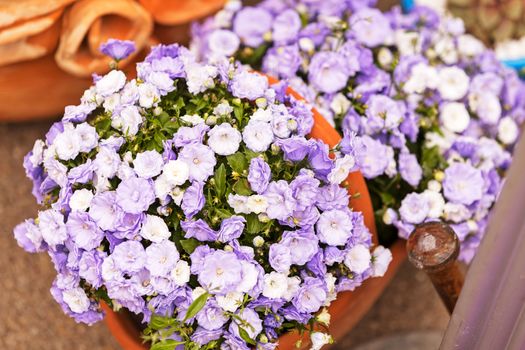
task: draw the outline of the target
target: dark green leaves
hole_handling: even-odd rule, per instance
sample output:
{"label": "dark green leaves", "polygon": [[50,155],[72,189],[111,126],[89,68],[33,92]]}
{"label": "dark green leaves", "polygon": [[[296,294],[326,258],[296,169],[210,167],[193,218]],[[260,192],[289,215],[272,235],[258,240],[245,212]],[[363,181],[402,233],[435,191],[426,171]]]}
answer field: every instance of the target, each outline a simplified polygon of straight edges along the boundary
{"label": "dark green leaves", "polygon": [[241,327],[237,327],[239,328],[239,334],[241,337],[247,344],[256,345],[256,342],[252,339],[250,337],[247,331]]}
{"label": "dark green leaves", "polygon": [[194,317],[204,306],[210,295],[209,293],[205,292],[205,293],[201,295],[193,301],[193,302],[189,307],[187,311],[186,315],[184,319],[184,322]]}
{"label": "dark green leaves", "polygon": [[247,160],[243,154],[239,152],[238,152],[228,156],[227,157],[227,161],[232,170],[240,174],[245,170],[248,168]]}
{"label": "dark green leaves", "polygon": [[252,192],[249,183],[246,179],[239,179],[234,185],[232,189],[236,194],[248,196],[252,194]]}
{"label": "dark green leaves", "polygon": [[259,221],[258,216],[255,214],[250,214],[246,216],[247,223],[246,225],[246,229],[249,234],[257,234],[264,230],[266,226],[267,225]]}
{"label": "dark green leaves", "polygon": [[168,317],[161,316],[157,315],[153,315],[151,318],[150,322],[147,327],[154,329],[155,330],[160,330],[168,327],[173,325],[175,323],[175,319]]}
{"label": "dark green leaves", "polygon": [[191,255],[198,245],[200,245],[199,241],[193,238],[188,238],[190,239],[181,240],[180,243],[185,252]]}
{"label": "dark green leaves", "polygon": [[217,195],[220,199],[225,193],[226,189],[226,170],[224,164],[221,164],[217,169],[214,176]]}

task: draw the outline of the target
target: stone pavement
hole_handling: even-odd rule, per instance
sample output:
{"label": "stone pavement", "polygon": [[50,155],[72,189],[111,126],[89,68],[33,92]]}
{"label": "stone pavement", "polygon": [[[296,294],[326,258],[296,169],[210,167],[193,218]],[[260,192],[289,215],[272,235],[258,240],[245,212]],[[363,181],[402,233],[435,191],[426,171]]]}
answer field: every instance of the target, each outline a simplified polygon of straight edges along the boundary
{"label": "stone pavement", "polygon": [[[31,187],[22,167],[23,156],[30,150],[35,139],[43,137],[51,121],[20,124],[0,124],[0,217],[3,221],[0,230],[0,349],[66,350],[119,350],[118,346],[102,323],[90,327],[79,325],[64,315],[49,293],[49,289],[55,273],[47,255],[43,254],[34,255],[26,253],[18,247],[12,235],[12,228],[24,219],[35,216],[37,207],[31,194]],[[405,263],[377,303],[351,333],[335,347],[336,350],[351,349],[371,350],[388,349],[392,350],[407,349],[407,341],[416,346],[409,349],[433,349],[448,321],[448,315],[425,275]],[[422,338],[412,334],[407,338],[398,335],[416,331],[432,331]],[[373,340],[377,342],[367,345],[362,345]]]}

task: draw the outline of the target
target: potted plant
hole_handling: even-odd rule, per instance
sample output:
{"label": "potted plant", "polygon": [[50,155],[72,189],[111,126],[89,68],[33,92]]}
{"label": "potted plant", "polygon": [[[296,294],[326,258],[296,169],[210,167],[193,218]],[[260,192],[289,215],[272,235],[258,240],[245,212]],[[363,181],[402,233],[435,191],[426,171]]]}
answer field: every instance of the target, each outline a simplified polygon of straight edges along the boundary
{"label": "potted plant", "polygon": [[404,15],[398,6],[385,13],[361,2],[284,2],[268,0],[254,6],[242,6],[239,1],[230,1],[223,10],[203,23],[194,25],[193,49],[204,59],[232,56],[243,62],[286,81],[316,106],[344,136],[339,148],[343,154],[353,155],[367,181],[376,215],[380,243],[388,246],[398,237],[407,238],[416,224],[432,220],[442,220],[452,225],[461,240],[460,259],[467,262],[471,260],[483,235],[491,209],[499,193],[525,113],[524,87],[516,73],[499,63],[493,52],[485,48],[480,41],[465,33],[462,20],[437,13],[427,7],[417,7]]}
{"label": "potted plant", "polygon": [[[338,291],[358,290],[366,279],[383,276],[391,259],[391,252],[373,242],[370,200],[363,179],[358,173],[354,157],[329,148],[339,141],[335,131],[294,93],[287,93],[285,83],[270,84],[267,77],[248,70],[225,58],[209,64],[197,62],[191,52],[175,44],[156,46],[137,68],[137,79],[128,80],[118,68],[103,76],[95,76],[94,85],[84,93],[80,105],[68,107],[61,121],[53,125],[44,140],[38,140],[23,162],[29,177],[33,180],[35,197],[43,207],[36,219],[27,220],[14,229],[19,244],[30,252],[47,251],[58,270],[51,292],[66,314],[87,325],[103,319],[100,302],[107,311],[114,331],[126,350],[141,345],[135,326],[112,312],[123,309],[140,316],[145,325],[144,337],[154,349],[174,348],[199,349],[274,349],[280,336],[292,332],[312,335],[313,347],[319,348],[332,340],[325,331],[331,320],[326,309],[333,300],[352,309],[337,308],[334,319],[346,319],[350,310],[362,315],[380,291],[358,298],[345,294],[337,300]],[[103,50],[112,57],[122,58],[122,51],[129,53],[127,42],[114,41]],[[283,348],[295,347],[296,339],[283,338]]]}

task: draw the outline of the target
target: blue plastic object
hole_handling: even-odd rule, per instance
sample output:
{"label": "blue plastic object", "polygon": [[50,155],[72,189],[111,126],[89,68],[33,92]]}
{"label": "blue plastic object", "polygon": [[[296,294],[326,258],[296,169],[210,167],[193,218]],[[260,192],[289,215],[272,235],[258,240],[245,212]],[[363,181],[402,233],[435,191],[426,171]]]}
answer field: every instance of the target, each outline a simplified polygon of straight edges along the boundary
{"label": "blue plastic object", "polygon": [[415,0],[401,0],[401,7],[404,13],[408,13],[412,11],[416,4],[415,5]]}

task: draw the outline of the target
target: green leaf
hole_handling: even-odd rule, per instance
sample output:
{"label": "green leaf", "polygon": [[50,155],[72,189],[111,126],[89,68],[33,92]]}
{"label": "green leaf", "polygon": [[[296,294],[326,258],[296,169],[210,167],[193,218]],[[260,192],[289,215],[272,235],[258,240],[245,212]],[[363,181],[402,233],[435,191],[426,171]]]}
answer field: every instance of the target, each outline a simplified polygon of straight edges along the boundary
{"label": "green leaf", "polygon": [[222,219],[225,219],[231,217],[233,214],[229,211],[225,209],[217,208],[215,208],[215,212],[218,217]]}
{"label": "green leaf", "polygon": [[204,306],[210,295],[209,293],[205,292],[193,301],[191,305],[190,305],[188,309],[185,317],[183,321],[184,322],[194,317]]}
{"label": "green leaf", "polygon": [[227,156],[227,161],[232,170],[240,174],[245,170],[248,168],[246,159],[242,153],[238,152],[231,155]]}
{"label": "green leaf", "polygon": [[174,319],[167,317],[157,315],[153,315],[148,326],[149,327],[155,330],[160,330],[168,327],[174,324]]}
{"label": "green leaf", "polygon": [[167,339],[169,340],[164,340],[155,344],[154,343],[150,349],[151,350],[173,350],[176,346],[185,344],[184,342],[178,341],[171,339]]}
{"label": "green leaf", "polygon": [[104,134],[104,132],[108,131],[111,125],[111,119],[109,118],[104,118],[97,122],[95,126],[97,133],[100,135]]}
{"label": "green leaf", "polygon": [[188,238],[190,239],[181,240],[180,243],[185,252],[189,254],[192,254],[193,252],[199,244],[199,241],[193,238]]}
{"label": "green leaf", "polygon": [[234,185],[232,189],[236,194],[247,196],[252,194],[252,191],[250,187],[249,182],[245,179],[239,179]]}
{"label": "green leaf", "polygon": [[246,229],[249,234],[255,234],[259,233],[265,229],[266,224],[263,223],[259,221],[258,216],[255,214],[250,214],[246,216],[247,223],[246,225]]}
{"label": "green leaf", "polygon": [[237,106],[232,107],[234,108],[234,114],[239,124],[242,124],[243,114],[244,116],[244,108],[242,104],[241,104]]}
{"label": "green leaf", "polygon": [[226,188],[226,170],[224,164],[221,164],[217,169],[215,175],[214,175],[216,187],[216,191],[219,198],[223,196],[225,192]]}
{"label": "green leaf", "polygon": [[252,345],[256,345],[256,342],[252,339],[251,339],[249,335],[245,329],[241,327],[238,327],[239,331],[239,334],[243,340],[247,343]]}

